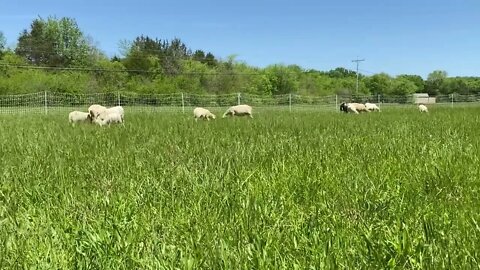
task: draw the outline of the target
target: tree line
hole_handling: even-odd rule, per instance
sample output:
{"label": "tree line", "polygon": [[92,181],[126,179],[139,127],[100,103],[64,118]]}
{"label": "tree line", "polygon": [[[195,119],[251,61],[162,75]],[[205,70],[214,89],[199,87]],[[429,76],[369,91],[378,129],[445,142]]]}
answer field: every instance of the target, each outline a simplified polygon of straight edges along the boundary
{"label": "tree line", "polygon": [[406,74],[393,77],[385,73],[380,73],[367,76],[359,73],[359,83],[358,94],[356,88],[357,72],[340,67],[327,71],[307,70],[297,65],[271,65],[264,68],[258,68],[236,60],[234,54],[226,59],[218,59],[213,53],[198,49],[192,50],[178,38],[170,40],[141,35],[130,41],[121,41],[120,54],[109,58],[93,44],[93,40],[84,34],[74,19],[66,17],[58,18],[51,16],[45,19],[40,17],[33,20],[29,27],[20,33],[15,48],[7,48],[5,38],[0,29],[0,94],[10,94],[49,91],[75,93],[110,92],[124,91],[142,93],[166,93],[183,92],[203,94],[223,94],[241,92],[262,95],[275,95],[292,93],[302,95],[365,94],[384,95],[405,95],[415,93],[428,93],[433,96],[444,94],[480,94],[480,77],[449,77],[445,71],[439,70],[432,71],[425,80],[421,76]]}

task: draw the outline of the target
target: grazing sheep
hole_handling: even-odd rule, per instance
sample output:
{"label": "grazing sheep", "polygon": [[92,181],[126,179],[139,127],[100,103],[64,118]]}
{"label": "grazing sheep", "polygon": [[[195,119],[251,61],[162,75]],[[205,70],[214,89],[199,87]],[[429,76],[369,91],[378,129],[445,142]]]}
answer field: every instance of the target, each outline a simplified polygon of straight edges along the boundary
{"label": "grazing sheep", "polygon": [[209,122],[210,120],[210,118],[215,119],[216,119],[216,116],[208,110],[204,108],[196,107],[193,112],[195,120],[196,122],[198,119],[199,118],[203,118],[208,120]]}
{"label": "grazing sheep", "polygon": [[111,113],[118,113],[121,117],[123,122],[124,118],[124,110],[122,106],[116,106],[114,107],[113,107],[106,109],[106,112]]}
{"label": "grazing sheep", "polygon": [[369,112],[364,104],[356,103],[345,103],[345,102],[340,105],[340,110],[346,113],[351,112],[357,114],[359,114],[359,112]]}
{"label": "grazing sheep", "polygon": [[421,104],[418,106],[418,108],[421,113],[425,112],[428,113],[428,109],[425,105]]}
{"label": "grazing sheep", "polygon": [[91,105],[88,109],[88,112],[91,116],[92,120],[97,118],[99,114],[107,109],[106,107],[97,104],[93,104],[95,105]]}
{"label": "grazing sheep", "polygon": [[228,110],[224,113],[222,118],[224,118],[228,115],[235,116],[242,116],[247,115],[251,118],[253,118],[252,113],[252,107],[248,105],[242,104],[244,105],[239,105],[233,106],[227,109]]}
{"label": "grazing sheep", "polygon": [[89,113],[85,112],[75,111],[73,111],[69,113],[69,124],[70,122],[73,126],[76,123],[83,122],[87,122],[91,123],[92,121],[91,115]]}
{"label": "grazing sheep", "polygon": [[376,104],[372,103],[365,103],[365,108],[366,106],[367,111],[376,111],[380,112],[380,109]]}
{"label": "grazing sheep", "polygon": [[114,111],[112,112],[104,111],[98,115],[98,117],[93,120],[94,123],[100,126],[108,125],[118,123],[122,124],[124,127],[123,119],[120,113]]}

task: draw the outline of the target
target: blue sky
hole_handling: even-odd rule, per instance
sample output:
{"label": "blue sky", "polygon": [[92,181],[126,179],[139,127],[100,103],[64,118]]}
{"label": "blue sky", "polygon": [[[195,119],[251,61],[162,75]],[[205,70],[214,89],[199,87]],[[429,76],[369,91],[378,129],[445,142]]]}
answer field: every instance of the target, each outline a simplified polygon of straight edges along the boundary
{"label": "blue sky", "polygon": [[237,55],[237,59],[253,66],[263,67],[273,64],[296,64],[306,69],[328,70],[340,67],[355,69],[355,64],[350,61],[358,57],[366,60],[360,63],[360,71],[366,75],[382,72],[395,76],[401,74],[417,74],[425,77],[434,70],[445,70],[451,76],[480,76],[480,0],[371,0],[357,1],[257,0],[229,1],[210,0],[200,1],[188,0],[150,1],[96,0],[62,0],[26,1],[3,1],[0,11],[0,29],[7,39],[7,44],[11,46],[15,44],[20,32],[24,29],[28,29],[32,20],[40,16],[44,18],[50,16],[74,18],[83,32],[92,37],[97,47],[110,56],[119,53],[119,41],[131,40],[142,34],[163,39],[180,38],[189,48],[210,51],[216,56],[224,59],[231,55]]}

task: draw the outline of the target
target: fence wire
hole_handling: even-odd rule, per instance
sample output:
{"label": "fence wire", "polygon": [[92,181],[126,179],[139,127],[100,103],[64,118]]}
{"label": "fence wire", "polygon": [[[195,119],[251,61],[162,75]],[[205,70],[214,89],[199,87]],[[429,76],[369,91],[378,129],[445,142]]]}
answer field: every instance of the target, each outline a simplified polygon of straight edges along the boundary
{"label": "fence wire", "polygon": [[452,95],[438,96],[429,98],[417,99],[412,95],[404,96],[384,96],[380,95],[350,96],[341,95],[319,96],[308,96],[292,94],[269,96],[263,96],[245,93],[239,93],[212,95],[206,95],[187,93],[157,94],[143,94],[127,92],[120,92],[79,94],[51,92],[39,92],[30,94],[8,95],[0,95],[0,113],[44,113],[73,110],[87,111],[88,107],[93,104],[100,104],[108,107],[120,105],[126,107],[130,110],[148,111],[165,110],[184,112],[194,107],[217,108],[223,108],[240,104],[248,104],[254,107],[281,108],[290,110],[303,109],[307,108],[331,111],[338,111],[341,102],[358,102],[362,103],[369,102],[382,106],[410,105],[425,102],[437,105],[447,105],[456,106],[462,104],[478,104],[480,100],[480,95]]}

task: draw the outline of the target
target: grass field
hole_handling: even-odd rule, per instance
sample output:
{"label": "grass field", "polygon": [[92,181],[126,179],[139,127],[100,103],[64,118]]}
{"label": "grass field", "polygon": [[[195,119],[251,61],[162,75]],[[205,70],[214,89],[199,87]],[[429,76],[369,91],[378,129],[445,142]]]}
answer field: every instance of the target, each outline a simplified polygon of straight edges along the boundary
{"label": "grass field", "polygon": [[65,115],[0,115],[0,268],[87,269],[309,269],[379,269],[388,268],[467,269],[480,267],[480,108],[435,108],[428,114],[420,114],[414,107],[360,115],[307,111],[296,113],[264,111],[253,119],[241,118],[194,122],[190,113],[127,113],[125,127],[100,128],[92,125],[69,127]]}

